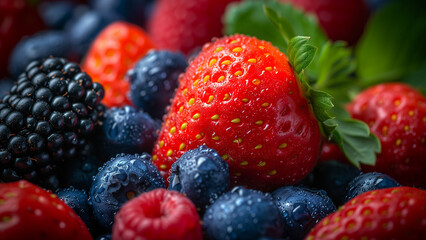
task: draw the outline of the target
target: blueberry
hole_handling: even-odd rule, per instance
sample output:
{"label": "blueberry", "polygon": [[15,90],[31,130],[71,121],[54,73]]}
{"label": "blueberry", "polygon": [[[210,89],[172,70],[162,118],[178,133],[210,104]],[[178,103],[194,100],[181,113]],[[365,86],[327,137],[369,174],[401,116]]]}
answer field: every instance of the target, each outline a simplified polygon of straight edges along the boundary
{"label": "blueberry", "polygon": [[205,235],[208,239],[218,239],[222,240],[237,239],[257,239],[263,237],[277,238],[282,237],[283,231],[283,223],[278,209],[270,195],[254,190],[238,186],[234,188],[220,197],[211,205],[207,209],[203,219],[203,227]]}
{"label": "blueberry", "polygon": [[87,193],[83,190],[72,188],[67,188],[69,189],[64,189],[57,192],[56,195],[69,206],[70,206],[86,225],[89,230],[93,230],[95,223],[93,217],[93,211],[92,207],[89,203]]}
{"label": "blueberry", "polygon": [[170,103],[170,99],[173,97],[175,90],[178,85],[178,76],[185,71],[187,64],[184,56],[180,53],[174,53],[167,51],[158,51],[152,50],[143,58],[137,63],[134,69],[129,70],[127,76],[131,83],[130,96],[133,102],[137,107],[141,108],[155,118],[159,118],[161,119],[165,112],[166,108]]}
{"label": "blueberry", "polygon": [[[67,161],[61,170],[60,178],[62,183],[64,187],[74,186],[75,188],[82,189],[89,191],[93,181],[94,176],[97,174],[99,166],[100,168],[103,162],[99,160],[96,156],[92,155],[82,156],[76,158],[72,161]],[[71,138],[74,136],[69,136]]]}
{"label": "blueberry", "polygon": [[118,16],[112,15],[107,15],[91,10],[83,10],[77,9],[74,11],[82,11],[82,13],[75,13],[74,17],[70,21],[65,28],[69,36],[72,50],[72,52],[76,58],[80,58],[85,55],[91,44],[98,34],[109,24],[120,19]]}
{"label": "blueberry", "polygon": [[360,170],[358,170],[355,166],[347,164],[342,163],[337,161],[326,161],[328,162],[321,163],[315,168],[313,173],[314,177],[314,185],[316,188],[326,190],[327,194],[333,201],[337,205],[343,205],[345,196],[345,191],[347,184],[357,176],[361,174]]}
{"label": "blueberry", "polygon": [[157,132],[159,125],[147,114],[130,106],[125,106],[120,108],[112,108],[107,110],[104,115],[103,124],[98,135],[98,143],[97,145],[99,154],[104,158],[108,159],[120,153],[134,153],[151,152],[157,137]]}
{"label": "blueberry", "polygon": [[152,0],[91,0],[90,3],[94,10],[101,12],[105,14],[113,14],[118,15],[122,17],[127,21],[136,24],[140,26],[144,26],[146,20],[148,19],[151,8],[154,1]]}
{"label": "blueberry", "polygon": [[29,37],[22,39],[15,47],[10,57],[9,70],[12,76],[15,78],[24,71],[29,63],[35,60],[40,60],[48,58],[49,56],[62,57],[67,58],[70,53],[69,47],[70,43],[69,39],[64,32],[60,31],[45,31]]}
{"label": "blueberry", "polygon": [[40,15],[47,26],[51,29],[63,29],[67,21],[72,17],[74,8],[75,8],[75,3],[68,1],[59,1],[57,2],[45,2],[41,3],[39,7],[39,11]]}
{"label": "blueberry", "polygon": [[158,170],[151,162],[152,160],[149,154],[144,153],[141,155],[127,155],[121,154],[107,162],[103,166],[95,177],[90,192],[90,200],[93,205],[94,215],[100,226],[106,229],[110,229],[113,223],[114,217],[116,213],[124,203],[142,193],[158,188],[165,188],[165,182]]}
{"label": "blueberry", "polygon": [[186,195],[195,205],[200,212],[204,212],[205,208],[216,200],[220,196],[228,190],[230,180],[228,164],[223,159],[215,150],[209,148],[202,144],[200,147],[186,152],[172,165],[169,188],[168,189],[178,191]]}
{"label": "blueberry", "polygon": [[99,236],[95,239],[98,240],[111,240],[112,238],[111,234],[104,234]]}
{"label": "blueberry", "polygon": [[345,201],[348,201],[353,198],[363,193],[370,191],[381,189],[394,187],[401,186],[400,184],[389,176],[385,174],[374,172],[362,174],[353,179],[347,186],[346,189]]}
{"label": "blueberry", "polygon": [[281,215],[284,220],[284,228],[285,235],[290,237],[290,239],[303,239],[313,226],[329,214],[336,211],[336,207],[332,201],[327,195],[325,191],[319,190],[312,190],[307,188],[290,186],[286,186],[275,190],[272,194],[279,209]]}

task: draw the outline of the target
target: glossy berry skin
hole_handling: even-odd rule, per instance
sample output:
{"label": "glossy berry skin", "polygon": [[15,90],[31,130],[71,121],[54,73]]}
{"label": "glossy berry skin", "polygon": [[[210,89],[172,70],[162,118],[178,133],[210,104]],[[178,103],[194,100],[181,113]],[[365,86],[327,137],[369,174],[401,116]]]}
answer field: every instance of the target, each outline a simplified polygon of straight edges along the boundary
{"label": "glossy berry skin", "polygon": [[96,147],[101,159],[108,159],[121,153],[130,154],[147,152],[151,152],[158,135],[157,133],[159,126],[147,113],[130,106],[126,106],[118,108],[114,107],[107,110],[104,115],[102,127],[101,126],[98,135]]}
{"label": "glossy berry skin", "polygon": [[50,2],[42,2],[38,8],[41,17],[46,25],[51,29],[64,29],[67,22],[72,18],[73,14],[76,4],[70,1],[54,1]]}
{"label": "glossy berry skin", "polygon": [[167,51],[159,51],[151,50],[135,65],[135,67],[127,72],[127,77],[131,84],[130,96],[133,104],[142,109],[155,118],[161,119],[165,112],[167,107],[170,103],[170,99],[174,96],[175,90],[178,85],[178,76],[183,73],[188,65],[184,56],[180,53],[175,53]]}
{"label": "glossy berry skin", "polygon": [[286,186],[278,189],[273,192],[272,195],[284,221],[284,235],[289,237],[291,239],[303,239],[308,233],[311,228],[323,218],[332,212],[336,211],[336,207],[332,201],[323,190],[312,190],[307,188],[290,186]]}
{"label": "glossy berry skin", "polygon": [[387,188],[397,187],[402,186],[398,182],[393,179],[385,174],[374,172],[369,173],[361,174],[348,183],[345,193],[345,202],[346,202],[355,197],[363,193],[370,191]]}
{"label": "glossy berry skin", "polygon": [[124,203],[142,193],[147,192],[156,188],[164,188],[165,184],[156,167],[152,165],[150,155],[145,153],[141,155],[119,155],[106,163],[104,165],[95,177],[89,195],[94,211],[94,215],[100,226],[106,229],[110,229],[113,226],[114,216]]}
{"label": "glossy berry skin", "polygon": [[69,20],[64,29],[67,33],[70,39],[71,44],[71,48],[73,55],[73,59],[80,60],[87,55],[89,49],[94,41],[104,28],[116,21],[120,21],[122,19],[118,16],[114,15],[106,15],[96,11],[81,6],[77,6],[74,10],[73,17]]}
{"label": "glossy berry skin", "polygon": [[87,193],[83,190],[72,188],[66,188],[68,189],[63,189],[57,192],[56,193],[57,197],[74,210],[74,211],[81,219],[85,223],[89,230],[93,230],[95,224],[93,216],[93,210],[91,206],[88,201],[88,197]]}
{"label": "glossy berry skin", "polygon": [[91,0],[90,3],[93,9],[104,14],[110,14],[117,15],[121,17],[128,22],[133,23],[139,26],[143,27],[147,18],[148,18],[151,12],[152,5],[154,0]]}
{"label": "glossy berry skin", "polygon": [[55,195],[43,189],[24,180],[11,183],[0,183],[0,198],[2,202],[0,205],[0,230],[0,239],[23,239],[48,240],[61,239],[68,240],[77,239],[88,240],[93,239],[83,222],[73,210]]}
{"label": "glossy berry skin", "polygon": [[82,72],[78,64],[69,62],[62,58],[51,57],[42,61],[34,61],[28,64],[26,71],[19,76],[9,93],[2,98],[0,106],[0,180],[10,182],[24,179],[50,189],[56,189],[59,184],[57,177],[57,170],[66,162],[72,161],[83,154],[88,139],[99,122],[99,118],[103,114],[104,108],[100,103],[104,93],[103,87],[98,83],[93,83],[90,77],[86,73]]}
{"label": "glossy berry skin", "polygon": [[207,239],[215,240],[248,239],[257,239],[263,237],[280,238],[284,233],[283,222],[279,213],[279,209],[275,204],[271,196],[258,191],[237,186],[217,199],[213,204],[208,207],[203,219],[203,230]]}
{"label": "glossy berry skin", "polygon": [[274,189],[280,186],[297,182],[304,178],[314,166],[319,155],[320,147],[320,133],[317,122],[285,55],[267,42],[243,35],[233,35],[205,45],[203,50],[193,61],[182,78],[169,112],[166,116],[157,143],[154,148],[153,157],[155,163],[166,179],[171,165],[186,151],[202,145],[215,149],[229,163],[231,185],[244,185],[254,188],[267,188]]}
{"label": "glossy berry skin", "polygon": [[51,56],[67,58],[70,56],[70,43],[69,38],[64,32],[60,31],[44,31],[23,39],[18,43],[11,54],[9,65],[9,71],[14,78],[17,78],[21,73],[25,71],[26,66],[33,61],[37,60],[40,61],[47,58]]}
{"label": "glossy berry skin", "polygon": [[135,25],[124,22],[114,22],[106,27],[96,38],[92,44],[88,53],[83,63],[83,67],[93,79],[96,82],[100,82],[107,90],[103,103],[109,107],[129,105],[131,103],[128,94],[130,87],[130,83],[124,79],[126,73],[140,58],[144,56],[149,49],[153,48],[153,44],[149,39],[144,30]]}
{"label": "glossy berry skin", "polygon": [[178,191],[184,194],[192,201],[200,212],[204,212],[205,208],[228,190],[230,179],[228,165],[214,149],[210,149],[204,145],[203,145],[195,149],[190,150],[183,154],[172,166],[171,170],[170,183],[168,189]]}
{"label": "glossy berry skin", "polygon": [[355,98],[347,107],[352,117],[363,121],[369,125],[371,131],[380,139],[382,152],[377,156],[376,166],[362,165],[361,167],[364,172],[380,172],[388,175],[403,185],[425,187],[426,185],[426,178],[423,176],[426,171],[426,163],[425,159],[426,153],[426,97],[411,87],[402,83],[387,83],[374,86],[365,90],[355,97]]}
{"label": "glossy berry skin", "polygon": [[201,240],[202,238],[200,219],[192,202],[182,194],[177,192],[164,189],[157,189],[144,193],[128,202],[120,209],[115,218],[113,229],[112,238],[125,240],[140,239],[149,239],[166,240],[170,239],[179,240]]}
{"label": "glossy berry skin", "polygon": [[355,44],[362,34],[369,16],[369,10],[364,0],[347,0],[343,1],[337,0],[279,0],[282,2],[290,3],[299,8],[309,13],[316,15],[319,22],[324,29],[330,39],[335,41],[340,40],[346,41],[350,44]]}
{"label": "glossy berry skin", "polygon": [[37,10],[37,6],[32,4],[28,4],[26,0],[2,0],[0,3],[0,22],[2,25],[0,32],[0,78],[7,76],[10,55],[15,46],[23,37],[31,35],[45,28],[44,24]]}
{"label": "glossy berry skin", "polygon": [[308,240],[319,239],[375,239],[422,239],[424,236],[424,230],[426,227],[425,211],[426,201],[426,191],[415,188],[407,187],[397,187],[367,192],[356,197],[344,205],[336,212],[326,217],[314,227],[306,239]]}
{"label": "glossy berry skin", "polygon": [[218,37],[222,36],[222,23],[221,18],[225,11],[227,5],[232,2],[239,0],[161,0],[156,2],[153,9],[153,13],[148,23],[148,29],[151,37],[159,49],[165,49],[175,51],[180,51],[186,54],[190,53],[194,48],[199,47],[208,42],[214,37]]}
{"label": "glossy berry skin", "polygon": [[314,175],[313,184],[316,188],[321,189],[326,191],[328,196],[330,197],[337,206],[339,206],[345,202],[346,188],[349,183],[355,178],[361,174],[360,170],[354,166],[349,164],[345,164],[337,161],[329,161],[318,164],[315,168],[313,174]]}

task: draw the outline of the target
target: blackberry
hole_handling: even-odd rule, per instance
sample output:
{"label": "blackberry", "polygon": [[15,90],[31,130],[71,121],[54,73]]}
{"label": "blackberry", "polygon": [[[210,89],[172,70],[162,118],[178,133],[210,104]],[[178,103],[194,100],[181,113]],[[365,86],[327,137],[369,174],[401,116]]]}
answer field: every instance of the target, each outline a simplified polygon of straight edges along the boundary
{"label": "blackberry", "polygon": [[93,83],[90,77],[80,69],[79,65],[69,62],[61,58],[50,57],[43,61],[34,61],[28,64],[26,71],[19,76],[9,92],[0,101],[0,180],[6,182],[15,181],[21,179],[25,179],[47,188],[56,188],[59,183],[55,174],[57,168],[61,166],[64,162],[76,157],[78,150],[86,145],[88,137],[97,123],[97,119],[103,114],[104,108],[100,103],[104,94],[103,87],[98,83]]}

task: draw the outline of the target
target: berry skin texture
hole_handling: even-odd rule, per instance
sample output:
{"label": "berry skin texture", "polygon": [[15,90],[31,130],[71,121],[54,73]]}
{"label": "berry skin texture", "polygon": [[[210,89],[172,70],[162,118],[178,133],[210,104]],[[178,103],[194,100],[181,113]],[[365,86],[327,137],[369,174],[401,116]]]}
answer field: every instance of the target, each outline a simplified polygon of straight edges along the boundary
{"label": "berry skin texture", "polygon": [[45,59],[51,56],[67,58],[70,56],[70,51],[69,46],[70,42],[67,35],[60,31],[45,31],[23,39],[16,45],[11,54],[9,65],[9,73],[16,78],[23,72],[24,72],[27,65],[32,61]]}
{"label": "berry skin texture", "polygon": [[84,147],[98,122],[99,117],[103,114],[104,108],[100,103],[104,94],[104,88],[98,83],[93,83],[90,77],[80,69],[76,63],[68,62],[64,59],[51,57],[43,61],[34,61],[28,64],[25,72],[20,75],[8,94],[1,99],[0,107],[0,179],[5,182],[10,182],[24,179],[51,189],[56,189],[59,183],[57,179],[57,170],[66,162],[72,161],[81,154]]}
{"label": "berry skin texture", "polygon": [[400,184],[390,177],[385,174],[374,172],[370,172],[372,173],[367,173],[359,175],[349,182],[346,188],[345,198],[345,202],[346,202],[355,197],[363,193],[370,191],[387,188],[397,187],[401,186]]}
{"label": "berry skin texture", "polygon": [[216,240],[249,239],[258,239],[262,237],[266,237],[277,238],[282,237],[284,231],[282,218],[281,218],[278,207],[275,204],[270,194],[265,194],[259,191],[237,186],[217,199],[212,205],[208,207],[203,219],[203,227],[204,233],[207,239]]}
{"label": "berry skin texture", "polygon": [[334,239],[396,239],[407,240],[422,239],[424,236],[424,229],[426,229],[426,191],[415,188],[407,187],[397,187],[367,192],[356,197],[344,205],[336,212],[331,214],[325,218],[315,226],[307,237],[306,240],[321,239],[329,240]]}
{"label": "berry skin texture", "polygon": [[153,14],[148,24],[148,29],[151,37],[159,49],[165,49],[175,51],[181,51],[185,54],[189,53],[195,48],[201,46],[205,43],[210,41],[214,37],[218,37],[222,36],[222,23],[221,18],[225,11],[226,6],[230,3],[239,0],[159,0],[154,6]]}
{"label": "berry skin texture", "polygon": [[342,205],[345,201],[346,189],[347,185],[355,178],[361,174],[360,170],[354,166],[350,164],[346,164],[336,161],[326,161],[318,164],[315,168],[313,172],[313,183],[314,187],[318,189],[322,189],[326,191],[328,196],[332,199],[334,203],[338,206]]}
{"label": "berry skin texture", "polygon": [[115,218],[112,235],[113,239],[129,240],[136,239],[149,239],[166,240],[170,239],[179,240],[201,240],[202,236],[200,220],[195,208],[192,202],[182,194],[177,192],[164,189],[156,189],[149,192],[144,193],[128,202],[120,209]]}
{"label": "berry skin texture", "polygon": [[203,145],[195,149],[190,150],[183,154],[172,166],[171,170],[170,183],[168,189],[178,191],[184,194],[195,204],[199,212],[203,213],[206,207],[214,202],[219,197],[228,190],[230,179],[228,165],[214,149],[210,149],[204,145]]}
{"label": "berry skin texture", "polygon": [[296,183],[305,177],[315,165],[320,151],[320,133],[318,124],[285,55],[267,42],[243,35],[233,35],[205,45],[202,52],[193,60],[182,78],[169,112],[166,116],[157,143],[154,147],[153,158],[155,164],[167,179],[170,167],[184,152],[202,145],[215,149],[229,164],[232,187],[239,184],[255,188],[267,188],[274,189],[283,185]]}
{"label": "berry skin texture", "polygon": [[130,88],[129,82],[124,79],[126,73],[140,58],[144,56],[149,49],[153,48],[153,44],[148,37],[144,30],[135,25],[123,22],[116,22],[107,26],[96,38],[92,44],[87,55],[83,63],[83,67],[88,74],[92,77],[94,82],[100,82],[106,89],[105,97],[103,103],[109,107],[129,105],[131,102],[128,96],[128,92]]}
{"label": "berry skin texture", "polygon": [[335,41],[340,40],[346,41],[351,45],[355,44],[362,34],[369,16],[369,10],[364,0],[347,0],[343,1],[339,0],[279,0],[282,2],[287,2],[293,4],[293,5],[302,9],[309,13],[315,14],[319,22],[324,29],[330,39]]}
{"label": "berry skin texture", "polygon": [[426,171],[426,161],[424,156],[426,156],[426,97],[422,95],[410,86],[400,83],[386,83],[374,86],[360,93],[348,106],[348,110],[353,118],[363,121],[369,125],[371,131],[380,139],[382,152],[378,155],[375,166],[363,165],[361,167],[363,172],[378,172],[386,174],[393,178],[404,186],[411,186],[426,187],[426,177],[423,176]]}
{"label": "berry skin texture", "polygon": [[151,152],[158,136],[157,132],[159,128],[159,124],[154,121],[147,113],[130,106],[126,106],[118,108],[114,107],[107,110],[104,115],[102,127],[100,127],[100,131],[97,135],[98,137],[96,147],[101,159],[108,159],[121,153],[130,154],[136,153]]}
{"label": "berry skin texture", "polygon": [[175,90],[178,85],[178,76],[183,73],[188,65],[184,56],[180,53],[175,53],[167,51],[159,51],[151,50],[138,62],[134,68],[128,71],[127,77],[131,84],[130,96],[133,104],[142,109],[153,117],[158,119],[162,119],[167,107],[170,103],[170,99],[174,96]]}
{"label": "berry skin texture", "polygon": [[95,177],[89,194],[94,211],[94,215],[100,226],[106,229],[110,229],[113,226],[114,216],[124,203],[142,193],[158,188],[165,188],[164,180],[160,175],[156,167],[152,165],[150,154],[143,153],[142,155],[117,155],[117,157],[112,159],[105,164]]}
{"label": "berry skin texture", "polygon": [[24,180],[11,183],[0,183],[0,239],[19,239],[52,240],[59,239],[70,240],[74,239],[89,240],[93,239],[83,222],[71,208],[63,202],[55,195],[43,189]]}
{"label": "berry skin texture", "polygon": [[323,190],[312,190],[307,188],[299,187],[287,186],[275,190],[272,194],[276,204],[284,221],[284,227],[285,236],[287,236],[291,239],[303,239],[308,233],[311,228],[323,218],[332,212],[336,211],[336,207],[332,201]]}
{"label": "berry skin texture", "polygon": [[93,216],[93,210],[91,206],[88,201],[88,197],[87,193],[83,190],[76,189],[71,187],[67,189],[63,189],[57,192],[56,193],[57,197],[65,203],[74,210],[74,211],[86,225],[90,231],[93,231],[95,223]]}

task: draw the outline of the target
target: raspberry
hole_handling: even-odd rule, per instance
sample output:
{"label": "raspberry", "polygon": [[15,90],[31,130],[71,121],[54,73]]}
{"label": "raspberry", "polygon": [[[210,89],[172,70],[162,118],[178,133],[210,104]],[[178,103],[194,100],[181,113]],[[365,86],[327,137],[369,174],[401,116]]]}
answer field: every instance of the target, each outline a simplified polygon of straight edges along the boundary
{"label": "raspberry", "polygon": [[165,189],[156,189],[149,192],[144,193],[137,197],[126,203],[117,214],[115,218],[115,222],[113,228],[113,239],[120,239],[124,240],[131,239],[155,239],[159,240],[166,239],[183,240],[202,239],[201,227],[199,217],[193,204],[190,200],[179,193],[174,191],[169,191]]}

